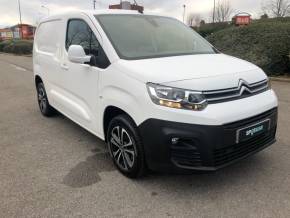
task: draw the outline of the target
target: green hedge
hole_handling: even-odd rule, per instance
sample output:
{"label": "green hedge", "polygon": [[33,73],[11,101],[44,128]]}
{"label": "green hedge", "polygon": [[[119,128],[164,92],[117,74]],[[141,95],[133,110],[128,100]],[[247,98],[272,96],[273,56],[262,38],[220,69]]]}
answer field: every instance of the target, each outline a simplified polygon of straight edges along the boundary
{"label": "green hedge", "polygon": [[3,52],[4,47],[5,47],[11,43],[11,41],[9,40],[5,40],[7,41],[1,41],[0,44],[0,52]]}
{"label": "green hedge", "polygon": [[269,74],[281,74],[290,73],[290,62],[289,58],[290,52],[290,19],[264,19],[267,21],[258,21],[246,27],[232,27],[217,32],[207,37],[208,40],[218,49],[222,52],[231,55],[247,60],[254,63],[264,69]]}
{"label": "green hedge", "polygon": [[253,20],[252,23],[275,23],[279,22],[280,23],[285,23],[290,22],[290,17],[279,17],[277,18],[271,18],[263,19]]}
{"label": "green hedge", "polygon": [[33,46],[33,42],[28,40],[8,40],[6,41],[0,42],[0,52],[12,53],[21,55],[22,54],[31,54],[32,52]]}
{"label": "green hedge", "polygon": [[199,27],[194,27],[194,28],[198,33],[204,37],[206,37],[218,31],[228,28],[232,26],[232,24],[227,22],[222,22],[224,23],[217,23],[211,24],[213,23],[206,24]]}

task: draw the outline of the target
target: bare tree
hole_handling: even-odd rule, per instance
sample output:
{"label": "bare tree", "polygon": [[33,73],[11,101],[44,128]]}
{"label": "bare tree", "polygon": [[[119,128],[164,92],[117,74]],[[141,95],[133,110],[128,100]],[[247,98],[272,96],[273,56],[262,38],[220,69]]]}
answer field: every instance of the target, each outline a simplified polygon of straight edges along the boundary
{"label": "bare tree", "polygon": [[200,26],[204,26],[206,23],[206,21],[205,20],[201,20],[200,22]]}
{"label": "bare tree", "polygon": [[195,14],[191,13],[187,16],[187,23],[189,26],[193,26],[193,25]]}
{"label": "bare tree", "polygon": [[273,16],[278,17],[284,17],[290,14],[290,0],[267,0],[265,4],[262,7],[263,11],[266,12],[271,13]]}
{"label": "bare tree", "polygon": [[230,2],[227,0],[219,0],[216,6],[214,14],[215,16],[215,21],[218,22],[224,22],[229,20],[230,16],[231,15],[233,11]]}
{"label": "bare tree", "polygon": [[268,19],[269,17],[267,13],[265,13],[259,17],[261,18],[259,19]]}
{"label": "bare tree", "polygon": [[190,26],[199,26],[201,19],[200,15],[192,13],[190,13],[187,18],[187,24]]}

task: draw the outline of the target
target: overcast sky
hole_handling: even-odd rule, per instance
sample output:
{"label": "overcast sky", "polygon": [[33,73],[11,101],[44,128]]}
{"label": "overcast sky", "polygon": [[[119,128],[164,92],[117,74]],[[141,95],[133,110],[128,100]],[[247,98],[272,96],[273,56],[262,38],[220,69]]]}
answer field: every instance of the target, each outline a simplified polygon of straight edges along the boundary
{"label": "overcast sky", "polygon": [[[43,5],[49,9],[51,14],[60,13],[58,12],[79,9],[92,9],[93,5],[93,0],[24,0],[20,0],[23,19],[23,23],[35,24],[39,18],[48,15],[48,10],[41,7]],[[209,21],[212,8],[213,8],[213,0],[137,0],[138,4],[144,5],[146,11],[152,11],[175,17],[182,20],[183,6],[184,3],[187,7],[187,14],[194,13],[201,15],[202,19]],[[0,0],[0,27],[12,25],[19,23],[18,5],[17,0]],[[261,15],[261,5],[264,0],[229,0],[233,9],[234,13],[241,12],[249,12],[255,17]],[[108,8],[109,4],[117,3],[121,2],[118,0],[97,0],[97,8]]]}

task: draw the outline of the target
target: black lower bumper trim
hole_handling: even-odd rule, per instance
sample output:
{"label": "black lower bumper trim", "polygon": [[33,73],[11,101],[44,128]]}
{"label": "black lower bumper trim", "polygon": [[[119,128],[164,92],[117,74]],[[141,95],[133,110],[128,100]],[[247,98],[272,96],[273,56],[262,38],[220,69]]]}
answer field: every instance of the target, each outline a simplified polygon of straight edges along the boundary
{"label": "black lower bumper trim", "polygon": [[[150,119],[146,121],[139,126],[140,133],[143,141],[147,164],[153,170],[169,172],[179,170],[198,170],[213,171],[221,168],[261,151],[275,142],[277,122],[277,107],[262,114],[244,120],[221,126],[212,126],[188,124],[172,122],[155,119]],[[270,119],[271,123],[268,131],[246,141],[240,143],[236,143],[236,134],[237,130],[246,126],[259,122],[265,118]]]}

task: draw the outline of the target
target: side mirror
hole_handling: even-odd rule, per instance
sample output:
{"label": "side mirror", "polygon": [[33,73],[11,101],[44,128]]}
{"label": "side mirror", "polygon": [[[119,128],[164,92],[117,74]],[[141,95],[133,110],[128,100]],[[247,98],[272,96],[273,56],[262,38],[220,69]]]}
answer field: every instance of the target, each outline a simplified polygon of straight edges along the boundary
{"label": "side mirror", "polygon": [[86,55],[84,50],[82,46],[78,45],[71,45],[68,50],[68,57],[69,61],[70,61],[74,63],[84,64],[90,62],[91,58],[91,56]]}

